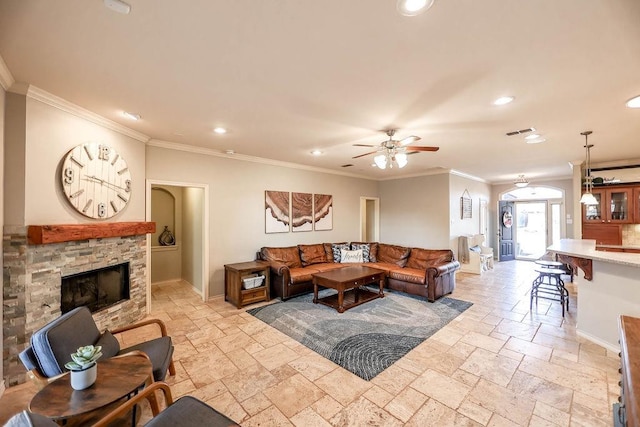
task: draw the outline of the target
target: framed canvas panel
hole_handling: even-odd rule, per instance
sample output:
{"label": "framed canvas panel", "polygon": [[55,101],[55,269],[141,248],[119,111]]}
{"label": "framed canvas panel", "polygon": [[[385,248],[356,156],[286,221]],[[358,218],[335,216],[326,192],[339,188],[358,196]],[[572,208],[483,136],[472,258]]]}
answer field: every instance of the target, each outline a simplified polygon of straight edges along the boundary
{"label": "framed canvas panel", "polygon": [[290,192],[272,191],[267,190],[265,193],[265,233],[281,233],[290,231]]}
{"label": "framed canvas panel", "polygon": [[317,231],[328,230],[332,230],[333,226],[332,222],[333,208],[333,199],[332,195],[314,194],[314,229]]}
{"label": "framed canvas panel", "polygon": [[294,193],[292,195],[292,207],[291,211],[292,215],[291,221],[292,227],[292,231],[294,232],[313,231],[313,223],[312,204],[313,198],[311,193]]}

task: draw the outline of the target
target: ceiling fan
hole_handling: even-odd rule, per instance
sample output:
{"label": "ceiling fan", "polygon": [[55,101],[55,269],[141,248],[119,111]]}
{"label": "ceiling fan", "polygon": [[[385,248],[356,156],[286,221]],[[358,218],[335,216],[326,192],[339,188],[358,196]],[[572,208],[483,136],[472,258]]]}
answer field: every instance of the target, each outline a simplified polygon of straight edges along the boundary
{"label": "ceiling fan", "polygon": [[[386,133],[389,139],[380,143],[377,150],[352,157],[355,159],[376,153],[381,153],[374,158],[376,164],[380,169],[385,169],[388,162],[392,169],[394,160],[400,169],[407,164],[406,156],[410,154],[414,154],[421,151],[430,151],[434,152],[439,150],[439,147],[421,146],[408,146],[422,138],[415,136],[410,136],[399,140],[393,139],[397,129],[388,129]],[[375,147],[375,145],[361,144],[353,144],[354,146],[371,147]]]}

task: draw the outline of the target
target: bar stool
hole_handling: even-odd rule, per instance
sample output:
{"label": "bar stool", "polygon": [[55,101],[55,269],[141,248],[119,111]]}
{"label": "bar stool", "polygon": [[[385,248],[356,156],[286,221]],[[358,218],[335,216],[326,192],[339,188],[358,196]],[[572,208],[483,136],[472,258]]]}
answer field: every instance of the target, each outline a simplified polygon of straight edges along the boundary
{"label": "bar stool", "polygon": [[539,259],[535,261],[536,264],[546,268],[554,268],[563,270],[565,274],[570,275],[570,281],[573,282],[573,272],[574,274],[573,268],[564,263],[557,261],[547,260],[543,259]]}
{"label": "bar stool", "polygon": [[534,296],[537,304],[539,298],[562,302],[561,303],[562,309],[562,315],[564,318],[565,312],[565,306],[568,313],[569,307],[569,294],[561,277],[565,272],[564,270],[550,267],[539,267],[534,270],[540,275],[533,281],[530,296],[530,311],[532,308]]}

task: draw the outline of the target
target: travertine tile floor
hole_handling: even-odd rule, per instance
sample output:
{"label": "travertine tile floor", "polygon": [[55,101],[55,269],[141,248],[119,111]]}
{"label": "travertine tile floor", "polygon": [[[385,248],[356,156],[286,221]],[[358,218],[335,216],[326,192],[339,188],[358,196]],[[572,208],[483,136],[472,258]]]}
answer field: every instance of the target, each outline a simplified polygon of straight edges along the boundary
{"label": "travertine tile floor", "polygon": [[[176,376],[167,378],[175,396],[189,394],[198,397],[244,426],[459,426],[570,426],[607,426],[612,424],[611,407],[619,393],[618,355],[575,335],[576,286],[567,283],[571,293],[570,312],[563,320],[559,303],[542,300],[530,313],[528,292],[534,276],[534,264],[520,261],[495,264],[495,269],[480,276],[459,273],[453,297],[473,302],[472,307],[370,382],[364,381],[221,299],[205,303],[188,287],[178,282],[153,286],[153,316],[164,320],[175,343]],[[0,401],[0,422],[24,406],[34,392],[33,386],[27,384],[9,389]]]}

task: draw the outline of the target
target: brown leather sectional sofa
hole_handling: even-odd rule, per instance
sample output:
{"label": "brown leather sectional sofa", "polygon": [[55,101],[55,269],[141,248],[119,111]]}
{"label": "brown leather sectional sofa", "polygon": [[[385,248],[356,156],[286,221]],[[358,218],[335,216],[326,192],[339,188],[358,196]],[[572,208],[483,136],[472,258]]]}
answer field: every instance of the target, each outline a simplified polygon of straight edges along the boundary
{"label": "brown leather sectional sofa", "polygon": [[[431,302],[453,291],[455,287],[455,273],[461,266],[455,259],[453,253],[450,249],[438,250],[405,247],[380,243],[369,243],[369,262],[362,264],[387,271],[386,287],[391,289],[425,297]],[[303,245],[287,247],[263,247],[258,254],[259,259],[269,262],[271,267],[271,296],[279,296],[282,300],[313,291],[312,274],[351,265],[334,262],[334,248],[330,242],[321,244]],[[340,243],[351,248],[358,248],[365,243],[360,242]]]}

